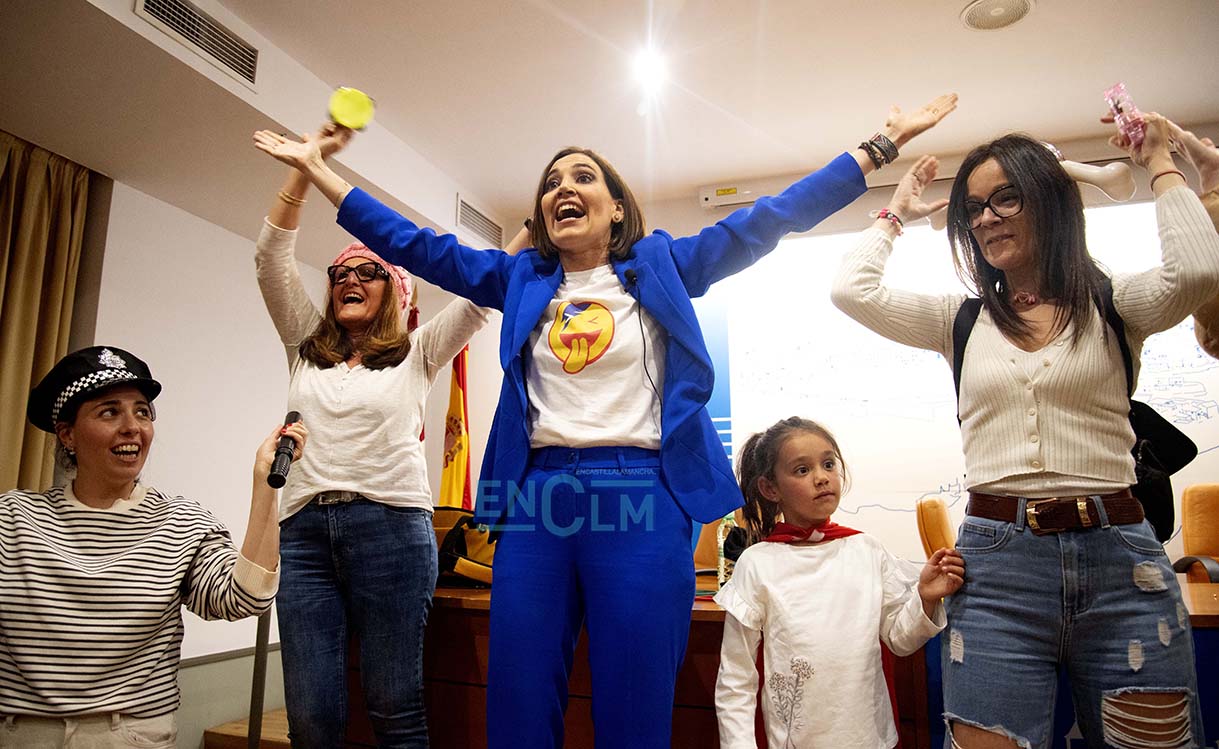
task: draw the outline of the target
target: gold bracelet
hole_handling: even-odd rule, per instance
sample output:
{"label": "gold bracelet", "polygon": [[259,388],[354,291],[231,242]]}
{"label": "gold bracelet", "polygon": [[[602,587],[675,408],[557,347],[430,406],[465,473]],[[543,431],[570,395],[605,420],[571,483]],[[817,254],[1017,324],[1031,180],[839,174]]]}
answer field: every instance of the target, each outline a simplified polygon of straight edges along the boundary
{"label": "gold bracelet", "polygon": [[308,200],[301,198],[289,194],[285,191],[281,190],[278,194],[278,198],[287,204],[299,207],[304,205]]}

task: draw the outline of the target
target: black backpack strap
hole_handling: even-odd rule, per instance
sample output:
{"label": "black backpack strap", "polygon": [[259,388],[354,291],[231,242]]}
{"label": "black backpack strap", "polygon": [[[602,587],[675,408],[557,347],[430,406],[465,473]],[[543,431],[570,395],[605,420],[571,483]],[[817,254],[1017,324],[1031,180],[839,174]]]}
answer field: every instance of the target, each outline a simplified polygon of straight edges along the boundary
{"label": "black backpack strap", "polygon": [[1100,284],[1102,299],[1103,311],[1106,321],[1117,337],[1125,367],[1128,396],[1132,396],[1134,392],[1134,380],[1132,356],[1128,342],[1125,334],[1124,323],[1116,309],[1113,300],[1113,289],[1111,279],[1104,277]]}
{"label": "black backpack strap", "polygon": [[964,354],[967,342],[981,310],[982,302],[980,298],[970,297],[963,302],[954,319],[952,336],[953,340],[953,360],[952,365],[955,391],[959,401],[961,375],[963,368]]}

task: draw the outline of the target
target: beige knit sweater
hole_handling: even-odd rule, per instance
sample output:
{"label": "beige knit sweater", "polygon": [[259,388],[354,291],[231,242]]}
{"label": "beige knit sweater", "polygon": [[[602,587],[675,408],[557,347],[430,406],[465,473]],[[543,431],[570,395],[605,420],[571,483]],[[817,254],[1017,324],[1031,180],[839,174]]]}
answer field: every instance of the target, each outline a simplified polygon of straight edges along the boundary
{"label": "beige knit sweater", "polygon": [[[1129,423],[1124,367],[1116,340],[1094,309],[1078,342],[1072,345],[1072,328],[1037,352],[1025,352],[1003,337],[984,308],[969,339],[965,352],[959,409],[969,489],[1032,498],[1054,496],[1066,490],[1082,493],[1109,492],[1134,483],[1133,433]],[[1219,293],[1219,236],[1197,197],[1185,186],[1168,190],[1155,201],[1164,264],[1141,273],[1113,277],[1114,303],[1124,321],[1137,375],[1144,338],[1178,324],[1204,301]],[[884,267],[894,246],[886,233],[873,227],[862,234],[858,245],[845,257],[833,287],[832,300],[839,309],[870,329],[897,342],[938,352],[952,362],[952,323],[965,295],[928,295],[887,288],[883,283]]]}

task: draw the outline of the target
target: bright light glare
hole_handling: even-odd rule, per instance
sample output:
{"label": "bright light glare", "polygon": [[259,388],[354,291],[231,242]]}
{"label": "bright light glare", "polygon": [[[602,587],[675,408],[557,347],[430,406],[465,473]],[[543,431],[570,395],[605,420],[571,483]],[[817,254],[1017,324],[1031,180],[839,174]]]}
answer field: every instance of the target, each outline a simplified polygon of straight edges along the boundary
{"label": "bright light glare", "polygon": [[634,63],[634,71],[636,79],[642,87],[646,95],[653,96],[658,92],[667,79],[667,68],[664,58],[652,48],[646,48],[637,53]]}

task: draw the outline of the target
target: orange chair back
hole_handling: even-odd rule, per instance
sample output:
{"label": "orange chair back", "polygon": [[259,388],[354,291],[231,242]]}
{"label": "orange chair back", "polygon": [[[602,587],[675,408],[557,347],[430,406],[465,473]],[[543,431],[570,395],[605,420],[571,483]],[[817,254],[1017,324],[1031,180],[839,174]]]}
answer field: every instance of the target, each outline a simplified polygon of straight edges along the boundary
{"label": "orange chair back", "polygon": [[[1209,556],[1219,559],[1219,484],[1196,484],[1185,488],[1182,497],[1182,533],[1183,551],[1186,556]],[[1192,582],[1209,582],[1205,570],[1196,562],[1188,571],[1188,579]]]}
{"label": "orange chair back", "polygon": [[916,504],[916,515],[919,534],[925,553],[928,558],[939,548],[955,548],[955,531],[949,516],[947,503],[941,497],[932,496],[920,498]]}

